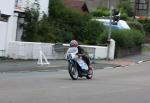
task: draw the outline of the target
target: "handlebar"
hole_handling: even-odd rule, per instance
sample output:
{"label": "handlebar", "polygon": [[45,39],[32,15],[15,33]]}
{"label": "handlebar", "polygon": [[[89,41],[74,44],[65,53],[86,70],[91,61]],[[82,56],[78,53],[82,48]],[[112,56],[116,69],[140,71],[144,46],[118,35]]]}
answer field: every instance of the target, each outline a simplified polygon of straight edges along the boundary
{"label": "handlebar", "polygon": [[81,56],[85,56],[85,54],[76,54],[80,57]]}

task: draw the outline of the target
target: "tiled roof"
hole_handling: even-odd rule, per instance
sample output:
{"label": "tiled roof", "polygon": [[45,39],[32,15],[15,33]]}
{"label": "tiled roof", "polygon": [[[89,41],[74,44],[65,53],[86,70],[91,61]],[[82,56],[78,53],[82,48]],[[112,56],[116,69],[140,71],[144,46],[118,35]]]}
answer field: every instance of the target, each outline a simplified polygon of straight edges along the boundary
{"label": "tiled roof", "polygon": [[105,7],[109,8],[109,6],[114,6],[114,7],[119,4],[119,1],[121,0],[64,0],[64,4],[69,7],[71,7],[79,9],[83,11],[83,8],[86,4],[86,8],[88,12],[90,12],[94,10],[99,7]]}
{"label": "tiled roof", "polygon": [[64,0],[64,4],[68,7],[70,7],[81,10],[82,11],[85,4],[84,0]]}

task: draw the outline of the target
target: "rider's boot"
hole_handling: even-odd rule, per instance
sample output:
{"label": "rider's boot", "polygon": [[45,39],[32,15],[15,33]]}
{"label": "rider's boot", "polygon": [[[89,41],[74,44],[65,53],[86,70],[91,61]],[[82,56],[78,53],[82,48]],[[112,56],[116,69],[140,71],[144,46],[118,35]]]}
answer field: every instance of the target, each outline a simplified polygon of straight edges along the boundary
{"label": "rider's boot", "polygon": [[89,64],[89,70],[93,69],[92,68],[91,64],[90,66]]}
{"label": "rider's boot", "polygon": [[92,66],[90,64],[89,67],[88,74],[91,74]]}

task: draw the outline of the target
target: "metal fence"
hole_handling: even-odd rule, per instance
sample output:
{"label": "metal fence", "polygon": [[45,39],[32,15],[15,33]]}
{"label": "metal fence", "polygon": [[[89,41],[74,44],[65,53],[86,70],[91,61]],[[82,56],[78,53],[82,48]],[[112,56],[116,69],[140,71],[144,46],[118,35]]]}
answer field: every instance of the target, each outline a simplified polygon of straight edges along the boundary
{"label": "metal fence", "polygon": [[70,46],[64,46],[64,45],[60,43],[57,43],[53,45],[52,48],[52,55],[57,57],[59,59],[64,59],[65,58],[65,54],[67,51],[69,47]]}
{"label": "metal fence", "polygon": [[92,47],[83,47],[84,51],[88,54],[93,64],[94,62],[95,64],[95,52],[96,48]]}
{"label": "metal fence", "polygon": [[[52,48],[53,48],[52,53],[53,55],[57,55],[58,57],[63,59],[65,54],[67,51],[69,47],[70,46],[64,46],[64,45],[60,43],[55,43],[57,44],[54,44]],[[95,59],[95,48],[93,47],[84,47],[82,46],[84,50],[89,56],[92,61],[96,60]]]}

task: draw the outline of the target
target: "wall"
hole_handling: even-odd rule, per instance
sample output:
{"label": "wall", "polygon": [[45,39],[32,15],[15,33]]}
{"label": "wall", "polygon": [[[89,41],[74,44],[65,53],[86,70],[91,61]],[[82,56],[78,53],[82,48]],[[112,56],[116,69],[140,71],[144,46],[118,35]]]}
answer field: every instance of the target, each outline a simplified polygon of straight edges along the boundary
{"label": "wall", "polygon": [[47,14],[48,14],[48,10],[49,0],[39,0],[40,7],[40,11],[41,13],[44,12]]}
{"label": "wall", "polygon": [[8,42],[11,41],[15,40],[15,37],[14,39],[16,32],[15,34],[16,26],[16,18],[14,16],[14,10],[15,4],[15,0],[1,0],[0,3],[0,9],[2,14],[9,15],[8,22],[5,22],[1,21],[0,26],[0,38],[2,39],[0,45],[0,46],[3,51],[3,53],[0,53],[0,56],[6,56],[7,46],[8,48]]}
{"label": "wall", "polygon": [[1,56],[6,56],[7,54],[7,50],[9,41],[13,41],[15,40],[16,32],[17,19],[16,15],[14,15],[15,0],[1,0],[0,3],[0,7],[1,13],[5,15],[9,15],[8,21],[7,22],[1,21],[0,24],[0,39],[1,37],[0,44],[1,50],[4,52],[2,53],[1,51],[0,55]]}
{"label": "wall", "polygon": [[[133,7],[135,10],[135,2],[139,2],[145,4],[145,2],[149,4],[147,5],[143,5],[139,4],[141,5],[139,7],[142,8],[146,9],[146,8],[148,5],[148,10],[136,10],[136,15],[139,16],[150,16],[150,1],[148,0],[138,0],[140,1],[133,0],[129,0],[133,3]],[[137,6],[138,7],[138,4],[136,4]]]}
{"label": "wall", "polygon": [[8,20],[8,22],[6,22],[0,21],[0,57],[6,56],[7,55],[8,47],[10,41],[15,41],[16,39],[16,33],[17,25],[16,21],[17,23],[17,18],[19,18],[15,15],[11,15]]}
{"label": "wall", "polygon": [[15,15],[10,16],[8,22],[7,31],[5,45],[5,51],[6,49],[5,55],[7,55],[8,51],[8,46],[10,41],[15,41],[16,39],[16,34],[17,26],[18,14],[13,14]]}
{"label": "wall", "polygon": [[0,0],[0,9],[2,14],[12,15],[14,10],[15,0]]}
{"label": "wall", "polygon": [[0,56],[4,56],[5,48],[5,44],[7,31],[7,27],[8,23],[6,22],[4,22],[0,21]]}
{"label": "wall", "polygon": [[[35,1],[36,0],[16,0],[15,5],[15,11],[24,12],[26,7],[32,7],[36,5],[34,5]],[[39,1],[38,4],[39,2],[40,13],[45,12],[47,15],[48,11],[48,8],[49,0],[37,0]]]}
{"label": "wall", "polygon": [[[17,59],[38,59],[40,55],[39,56],[40,52],[40,50],[43,52],[48,59],[64,59],[64,56],[66,52],[69,45],[67,44],[63,44],[62,47],[60,47],[54,48],[54,44],[48,43],[43,43],[27,42],[23,42],[15,41],[13,42],[14,41],[10,42],[9,41],[8,54],[7,56],[10,58]],[[108,47],[106,46],[95,46],[81,45],[83,48],[87,50],[87,51],[90,55],[91,56],[95,59],[103,59],[107,58],[107,53]],[[109,59],[114,59],[114,57],[115,45],[113,41],[110,46]]]}

